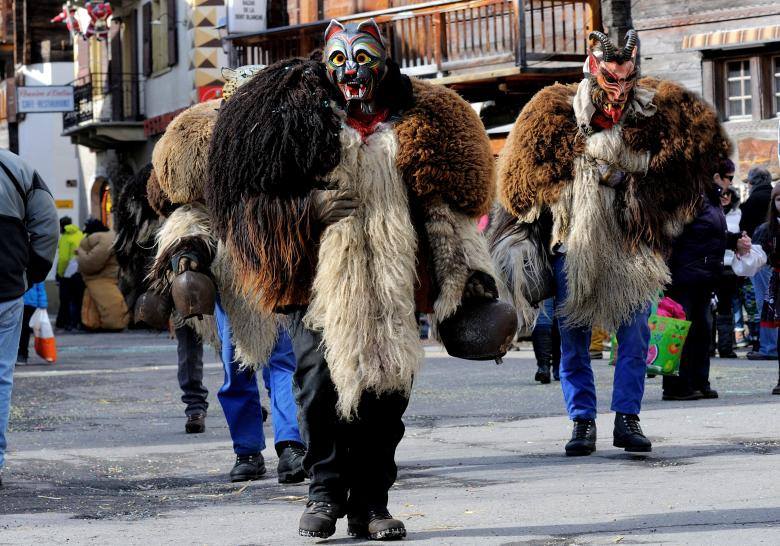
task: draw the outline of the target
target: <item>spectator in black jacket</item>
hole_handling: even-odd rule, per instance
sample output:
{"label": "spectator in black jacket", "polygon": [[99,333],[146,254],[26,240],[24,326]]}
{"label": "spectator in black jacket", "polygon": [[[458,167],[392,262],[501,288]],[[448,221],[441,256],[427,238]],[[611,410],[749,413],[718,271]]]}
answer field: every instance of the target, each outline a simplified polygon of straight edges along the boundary
{"label": "spectator in black jacket", "polygon": [[[48,189],[37,173],[13,153],[0,149],[0,250],[0,473],[3,467],[6,444],[5,434],[9,418],[13,373],[19,342],[23,312],[23,294],[33,284],[44,280],[52,266],[57,244],[59,226],[53,198]],[[0,474],[0,487],[3,479]]]}
{"label": "spectator in black jacket", "polygon": [[714,181],[702,199],[696,218],[685,229],[675,242],[669,264],[672,276],[672,283],[666,294],[682,305],[691,326],[682,351],[679,376],[664,376],[663,381],[663,400],[693,400],[703,398],[717,398],[718,394],[709,384],[710,354],[710,343],[712,327],[712,315],[710,307],[714,290],[723,270],[724,251],[729,248],[741,254],[750,249],[750,238],[727,232],[727,225],[720,201],[721,187]]}
{"label": "spectator in black jacket", "polygon": [[749,197],[741,206],[742,215],[740,223],[740,230],[746,232],[748,236],[752,238],[755,230],[758,226],[766,221],[767,213],[769,209],[770,199],[772,189],[771,176],[767,169],[760,167],[754,167],[749,170],[746,182],[749,186]]}

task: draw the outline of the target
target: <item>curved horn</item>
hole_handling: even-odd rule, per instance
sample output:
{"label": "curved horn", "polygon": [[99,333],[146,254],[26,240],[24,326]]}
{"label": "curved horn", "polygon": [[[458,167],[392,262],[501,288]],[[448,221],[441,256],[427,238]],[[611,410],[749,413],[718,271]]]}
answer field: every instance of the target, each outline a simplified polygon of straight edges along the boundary
{"label": "curved horn", "polygon": [[603,61],[610,61],[614,60],[616,56],[616,52],[615,47],[607,35],[599,31],[594,31],[589,34],[589,39],[594,39],[599,41],[603,50],[604,54]]}
{"label": "curved horn", "polygon": [[633,28],[627,32],[626,38],[626,42],[622,50],[622,57],[625,59],[630,59],[632,54],[633,49],[636,47],[638,41],[638,37],[637,33]]}

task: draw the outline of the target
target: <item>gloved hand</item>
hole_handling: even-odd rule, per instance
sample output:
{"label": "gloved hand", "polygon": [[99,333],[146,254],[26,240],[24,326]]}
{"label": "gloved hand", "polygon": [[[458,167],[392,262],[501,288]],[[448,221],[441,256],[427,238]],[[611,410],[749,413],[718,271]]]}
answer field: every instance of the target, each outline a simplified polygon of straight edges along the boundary
{"label": "gloved hand", "polygon": [[498,299],[498,292],[495,280],[489,275],[481,271],[473,271],[467,281],[464,289],[462,298],[464,301],[469,300],[488,300],[490,301]]}
{"label": "gloved hand", "polygon": [[352,215],[356,210],[359,204],[355,193],[350,190],[314,190],[312,193],[312,203],[318,219],[326,226],[328,226]]}

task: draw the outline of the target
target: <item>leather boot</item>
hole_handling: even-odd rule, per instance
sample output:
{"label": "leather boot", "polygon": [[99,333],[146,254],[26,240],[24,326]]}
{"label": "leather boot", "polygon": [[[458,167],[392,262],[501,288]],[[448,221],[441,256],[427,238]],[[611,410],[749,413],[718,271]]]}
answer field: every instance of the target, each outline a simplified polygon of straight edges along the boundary
{"label": "leather boot", "polygon": [[549,384],[551,380],[552,350],[552,333],[550,329],[544,328],[534,328],[532,335],[532,341],[534,353],[537,360],[537,371],[534,380],[544,384]]}
{"label": "leather boot", "polygon": [[780,395],[780,370],[779,368],[779,373],[778,382],[777,386],[772,390],[772,394],[775,395]]}
{"label": "leather boot", "polygon": [[406,537],[406,530],[404,524],[391,516],[386,507],[370,507],[364,514],[348,514],[348,535],[354,537],[366,537],[372,540],[396,540]]}
{"label": "leather boot", "polygon": [[306,451],[303,445],[297,442],[289,441],[277,443],[275,447],[279,458],[277,469],[278,482],[284,484],[298,483],[303,482],[306,476],[302,464],[303,459]]}
{"label": "leather boot", "polygon": [[299,535],[304,537],[327,538],[335,533],[337,520],[343,516],[343,508],[339,505],[327,502],[319,501],[309,501],[299,521]]}
{"label": "leather boot", "polygon": [[190,415],[187,416],[187,420],[185,426],[185,433],[201,433],[205,432],[205,427],[206,413],[201,412]]}
{"label": "leather boot", "polygon": [[589,455],[596,450],[596,440],[597,436],[595,419],[575,419],[573,422],[573,429],[571,438],[565,447],[566,456],[584,456]]}
{"label": "leather boot", "polygon": [[617,412],[615,418],[615,424],[613,445],[629,452],[648,452],[652,451],[652,444],[645,436],[639,424],[639,416]]}
{"label": "leather boot", "polygon": [[239,482],[260,479],[266,472],[263,455],[260,453],[252,455],[237,455],[236,461],[233,468],[230,473],[231,482]]}

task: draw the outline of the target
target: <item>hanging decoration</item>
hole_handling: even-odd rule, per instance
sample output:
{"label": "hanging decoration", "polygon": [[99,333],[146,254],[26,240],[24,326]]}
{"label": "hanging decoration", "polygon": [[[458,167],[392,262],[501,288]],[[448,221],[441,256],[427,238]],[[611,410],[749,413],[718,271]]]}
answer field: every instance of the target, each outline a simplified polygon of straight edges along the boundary
{"label": "hanging decoration", "polygon": [[69,0],[62,5],[61,12],[49,21],[52,23],[65,23],[68,30],[72,38],[82,35],[80,25],[76,17],[76,13],[79,7]]}
{"label": "hanging decoration", "polygon": [[86,12],[87,18],[85,22],[85,28],[82,32],[82,26],[79,22],[77,14],[82,7],[79,3],[69,0],[62,5],[62,11],[50,21],[53,23],[65,23],[72,38],[80,37],[86,39],[94,38],[99,41],[104,41],[108,39],[109,29],[109,19],[112,14],[112,9],[109,2],[92,1],[88,0],[83,4],[83,8]]}

